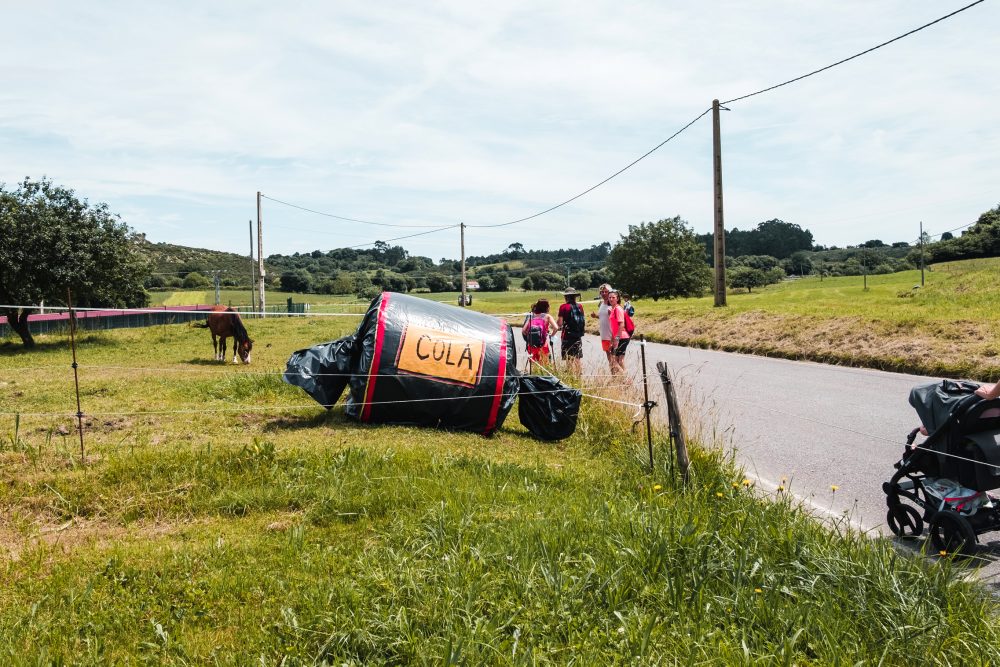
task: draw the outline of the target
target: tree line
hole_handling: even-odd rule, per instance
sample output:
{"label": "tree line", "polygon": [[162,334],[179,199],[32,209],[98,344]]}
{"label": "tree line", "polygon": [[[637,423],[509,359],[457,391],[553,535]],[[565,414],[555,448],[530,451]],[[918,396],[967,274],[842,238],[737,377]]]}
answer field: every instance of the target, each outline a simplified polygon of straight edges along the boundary
{"label": "tree line", "polygon": [[[134,233],[105,203],[93,204],[49,180],[25,180],[12,188],[0,183],[0,303],[12,329],[29,345],[34,344],[26,324],[30,311],[15,306],[40,304],[65,305],[71,288],[75,305],[93,307],[139,307],[149,303],[146,289],[209,286],[208,274],[219,270],[223,286],[250,286],[249,257],[147,242],[143,234]],[[529,250],[516,241],[499,253],[467,258],[467,275],[484,291],[505,291],[515,286],[537,290],[560,289],[568,285],[581,289],[611,281],[637,297],[666,298],[700,295],[711,287],[712,235],[695,233],[687,222],[677,216],[630,226],[615,244],[606,242],[582,249]],[[748,230],[726,230],[729,287],[751,289],[795,275],[850,275],[892,272],[931,262],[1000,256],[1000,204],[982,215],[957,237],[947,233],[934,243],[926,237],[916,245],[905,242],[887,244],[875,238],[855,247],[841,248],[814,245],[811,231],[778,219],[767,220]],[[410,254],[404,247],[381,241],[366,249],[347,248],[268,256],[266,262],[269,285],[293,292],[315,292],[372,296],[382,290],[439,292],[461,290],[460,262],[451,258],[434,259]]]}

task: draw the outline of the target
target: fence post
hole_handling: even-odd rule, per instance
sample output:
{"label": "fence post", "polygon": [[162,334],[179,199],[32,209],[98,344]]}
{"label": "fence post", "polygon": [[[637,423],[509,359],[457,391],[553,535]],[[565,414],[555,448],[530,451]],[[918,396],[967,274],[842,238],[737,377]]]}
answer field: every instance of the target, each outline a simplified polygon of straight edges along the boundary
{"label": "fence post", "polygon": [[654,470],[654,462],[653,447],[651,433],[650,413],[652,408],[657,404],[649,400],[647,377],[647,370],[645,344],[645,340],[644,335],[640,334],[640,345],[642,365],[644,400],[643,408],[645,412],[646,431],[650,470],[652,473]]}
{"label": "fence post", "polygon": [[67,288],[67,304],[68,308],[72,355],[73,360],[72,365],[74,376],[77,411],[78,426],[81,452],[81,464],[86,464],[83,431],[82,413],[81,406],[78,376],[78,365],[76,356],[75,337],[76,319],[72,304],[71,290]]}
{"label": "fence post", "polygon": [[678,464],[681,474],[682,481],[686,486],[689,475],[689,459],[686,444],[686,438],[672,381],[666,363],[661,361],[657,363],[657,369],[660,374],[667,401],[669,429],[670,437],[675,446]]}

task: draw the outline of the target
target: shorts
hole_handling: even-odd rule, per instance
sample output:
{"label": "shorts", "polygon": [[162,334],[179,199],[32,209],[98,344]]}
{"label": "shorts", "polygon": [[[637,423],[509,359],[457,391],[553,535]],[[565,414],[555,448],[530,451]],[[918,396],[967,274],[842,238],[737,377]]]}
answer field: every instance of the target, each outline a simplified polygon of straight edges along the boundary
{"label": "shorts", "polygon": [[620,339],[617,347],[614,352],[614,355],[620,357],[624,356],[630,341],[629,337],[624,339]]}
{"label": "shorts", "polygon": [[611,340],[607,339],[603,339],[601,340],[602,350],[605,352],[610,352]]}
{"label": "shorts", "polygon": [[548,346],[540,348],[530,346],[526,346],[526,350],[531,360],[538,362],[540,362],[543,357],[549,357],[549,350]]}
{"label": "shorts", "polygon": [[561,359],[574,358],[582,358],[583,354],[582,345],[582,338],[577,338],[563,337],[561,344]]}

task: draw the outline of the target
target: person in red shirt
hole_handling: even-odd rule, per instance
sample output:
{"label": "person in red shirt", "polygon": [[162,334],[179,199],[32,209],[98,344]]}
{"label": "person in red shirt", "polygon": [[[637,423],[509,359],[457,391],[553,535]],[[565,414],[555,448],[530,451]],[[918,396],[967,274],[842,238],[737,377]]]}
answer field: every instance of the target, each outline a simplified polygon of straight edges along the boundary
{"label": "person in red shirt", "polygon": [[618,291],[611,291],[609,295],[609,317],[612,338],[610,348],[611,370],[613,374],[625,372],[624,358],[626,349],[630,341],[630,337],[625,325],[625,311],[619,303],[620,297]]}

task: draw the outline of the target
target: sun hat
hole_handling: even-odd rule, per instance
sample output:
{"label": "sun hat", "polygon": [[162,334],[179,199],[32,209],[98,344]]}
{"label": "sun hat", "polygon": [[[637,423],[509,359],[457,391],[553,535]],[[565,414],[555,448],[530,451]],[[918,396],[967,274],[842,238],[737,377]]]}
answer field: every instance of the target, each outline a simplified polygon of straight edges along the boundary
{"label": "sun hat", "polygon": [[580,296],[581,293],[577,290],[572,287],[567,287],[561,294],[565,296],[574,295]]}

